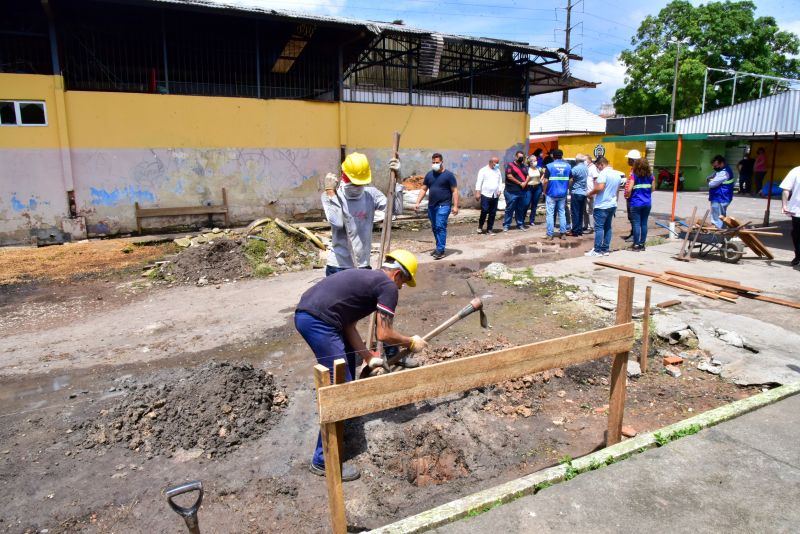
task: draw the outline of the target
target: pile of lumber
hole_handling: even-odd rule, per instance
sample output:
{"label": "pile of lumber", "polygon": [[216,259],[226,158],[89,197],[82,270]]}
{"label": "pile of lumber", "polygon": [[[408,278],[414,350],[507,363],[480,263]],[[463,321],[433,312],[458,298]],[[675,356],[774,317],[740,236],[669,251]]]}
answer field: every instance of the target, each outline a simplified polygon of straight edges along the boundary
{"label": "pile of lumber", "polygon": [[773,227],[767,228],[745,229],[748,224],[741,224],[733,216],[722,216],[721,219],[728,227],[735,229],[742,228],[735,235],[755,253],[760,257],[765,257],[771,260],[775,257],[757,236],[762,235],[781,236],[782,234],[765,231]]}
{"label": "pile of lumber", "polygon": [[707,277],[670,270],[661,273],[600,261],[593,262],[601,266],[651,277],[653,282],[677,288],[689,292],[704,296],[711,299],[735,303],[740,296],[756,300],[773,303],[793,308],[800,309],[800,302],[790,301],[762,295],[760,289],[746,286],[734,280]]}

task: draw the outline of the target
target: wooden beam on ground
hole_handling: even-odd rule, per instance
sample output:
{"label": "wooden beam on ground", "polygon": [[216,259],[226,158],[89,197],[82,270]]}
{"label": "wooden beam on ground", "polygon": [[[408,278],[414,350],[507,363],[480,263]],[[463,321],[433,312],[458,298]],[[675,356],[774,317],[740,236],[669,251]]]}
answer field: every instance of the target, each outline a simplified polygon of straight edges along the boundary
{"label": "wooden beam on ground", "polygon": [[651,291],[652,287],[648,285],[645,292],[645,299],[642,323],[642,341],[639,361],[641,372],[643,375],[647,370],[649,346],[650,305],[651,297]]}
{"label": "wooden beam on ground", "polygon": [[679,283],[685,286],[692,287],[700,290],[714,293],[734,299],[738,298],[738,294],[724,291],[721,290],[718,286],[703,282],[674,275],[662,274],[659,278],[661,279]]}
{"label": "wooden beam on ground", "polygon": [[550,369],[567,366],[602,357],[630,351],[633,344],[634,325],[629,321],[624,324],[550,340],[434,364],[422,367],[356,381],[333,387],[321,387],[318,393],[320,424],[331,423],[449,394],[497,383]]}
{"label": "wooden beam on ground", "polygon": [[680,282],[677,282],[662,278],[653,278],[652,281],[682,289],[694,293],[716,300],[723,300],[729,302],[736,303],[735,299],[712,292],[692,287]]}
{"label": "wooden beam on ground", "polygon": [[617,264],[610,263],[601,261],[594,261],[593,263],[597,265],[624,271],[649,277],[657,277],[661,276],[661,273],[649,271]]}
{"label": "wooden beam on ground", "polygon": [[756,300],[773,303],[789,307],[796,309],[800,309],[800,302],[795,301],[791,301],[768,296],[760,295],[743,294],[743,296]]}
{"label": "wooden beam on ground", "polygon": [[[616,353],[613,358],[611,374],[607,440],[606,441],[607,446],[621,442],[626,388],[627,368],[630,346],[629,348]],[[616,324],[620,325],[629,324],[632,317],[634,278],[627,276],[619,276],[616,318]]]}
{"label": "wooden beam on ground", "polygon": [[682,302],[681,300],[673,299],[674,300],[669,300],[661,302],[656,304],[657,307],[662,309],[681,304]]}
{"label": "wooden beam on ground", "polygon": [[[347,525],[343,492],[340,453],[335,421],[328,423],[321,423],[320,427],[325,465],[327,490],[332,530],[334,534],[347,534]],[[325,366],[318,364],[314,368],[314,375],[318,399],[321,391],[330,386],[330,372]],[[337,360],[334,365],[341,361],[345,360]]]}
{"label": "wooden beam on ground", "polygon": [[664,274],[672,275],[695,280],[719,286],[723,288],[731,289],[736,291],[761,292],[759,288],[754,288],[741,285],[739,282],[731,280],[707,277],[675,271],[669,270]]}

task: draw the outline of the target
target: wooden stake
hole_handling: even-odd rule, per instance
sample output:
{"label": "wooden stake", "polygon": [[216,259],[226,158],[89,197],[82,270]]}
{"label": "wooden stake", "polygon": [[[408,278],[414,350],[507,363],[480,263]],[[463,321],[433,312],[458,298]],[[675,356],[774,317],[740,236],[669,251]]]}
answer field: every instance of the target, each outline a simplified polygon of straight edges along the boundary
{"label": "wooden stake", "polygon": [[689,235],[694,226],[697,208],[694,206],[690,221],[689,226],[687,227],[685,235],[681,248],[677,257],[680,259],[685,259],[685,251],[688,240]]}
{"label": "wooden stake", "polygon": [[651,286],[647,285],[645,293],[645,300],[642,323],[642,342],[639,362],[640,364],[641,373],[644,374],[647,369],[649,346],[649,336],[650,314]]}
{"label": "wooden stake", "polygon": [[707,218],[710,212],[711,211],[707,209],[703,217],[700,225],[696,231],[692,239],[691,243],[687,252],[687,258],[691,260],[692,251],[701,232]]}
{"label": "wooden stake", "polygon": [[[629,351],[624,351],[616,354],[613,358],[610,392],[607,439],[606,446],[620,443],[623,419],[626,390],[627,364]],[[620,325],[630,322],[632,317],[634,277],[620,276],[619,280],[616,316],[616,324]]]}
{"label": "wooden stake", "polygon": [[[336,423],[326,423],[320,425],[324,458],[325,462],[326,480],[332,530],[334,534],[347,534],[347,525],[342,485],[339,443],[337,435]],[[330,385],[330,372],[325,366],[318,364],[314,366],[314,375],[319,407],[319,389]],[[341,361],[345,360],[337,360],[334,365]]]}

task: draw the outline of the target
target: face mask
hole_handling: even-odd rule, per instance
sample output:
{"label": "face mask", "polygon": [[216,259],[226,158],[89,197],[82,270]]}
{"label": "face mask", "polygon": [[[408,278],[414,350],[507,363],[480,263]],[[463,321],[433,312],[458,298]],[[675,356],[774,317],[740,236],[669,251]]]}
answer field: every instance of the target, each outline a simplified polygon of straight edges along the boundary
{"label": "face mask", "polygon": [[345,198],[350,199],[356,199],[360,198],[363,194],[363,186],[357,185],[350,183],[343,183],[343,191]]}
{"label": "face mask", "polygon": [[434,172],[439,172],[441,168],[441,163],[433,163],[431,167]]}
{"label": "face mask", "polygon": [[518,163],[523,163],[524,159],[524,157],[518,157],[517,160]]}

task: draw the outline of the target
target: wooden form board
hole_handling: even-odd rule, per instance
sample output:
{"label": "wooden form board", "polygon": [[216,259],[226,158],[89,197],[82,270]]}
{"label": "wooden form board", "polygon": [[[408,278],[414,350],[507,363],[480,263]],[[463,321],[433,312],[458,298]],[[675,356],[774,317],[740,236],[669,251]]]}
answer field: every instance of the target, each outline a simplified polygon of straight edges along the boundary
{"label": "wooden form board", "polygon": [[633,347],[634,323],[627,322],[612,327],[440,363],[339,385],[319,388],[318,394],[320,424],[331,423],[479,387],[497,383],[554,368],[563,367],[606,356],[627,352]]}
{"label": "wooden form board", "polygon": [[[758,239],[757,235],[746,233],[740,231],[736,234],[745,244],[759,256],[768,258],[769,259],[774,259],[774,257],[767,247]],[[749,222],[742,224],[737,221],[733,216],[724,216],[720,218],[728,226],[733,229],[743,229],[752,223]]]}
{"label": "wooden form board", "polygon": [[648,285],[645,292],[645,299],[642,322],[642,341],[639,361],[641,373],[644,374],[647,370],[649,346],[649,335],[650,315],[651,293],[652,287]]}
{"label": "wooden form board", "polygon": [[685,273],[677,271],[667,270],[665,274],[678,276],[684,278],[700,281],[737,291],[757,292],[761,292],[761,289],[741,285],[739,282],[731,280],[707,277]]}
{"label": "wooden form board", "polygon": [[[628,355],[631,347],[628,347],[614,355],[611,372],[608,426],[606,445],[612,445],[620,442],[622,437],[622,430],[626,389]],[[634,277],[619,276],[616,316],[616,324],[620,326],[629,325],[633,329],[632,317],[634,282]],[[633,334],[631,331],[631,343]]]}

